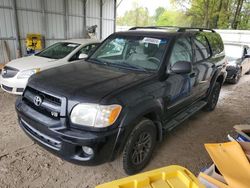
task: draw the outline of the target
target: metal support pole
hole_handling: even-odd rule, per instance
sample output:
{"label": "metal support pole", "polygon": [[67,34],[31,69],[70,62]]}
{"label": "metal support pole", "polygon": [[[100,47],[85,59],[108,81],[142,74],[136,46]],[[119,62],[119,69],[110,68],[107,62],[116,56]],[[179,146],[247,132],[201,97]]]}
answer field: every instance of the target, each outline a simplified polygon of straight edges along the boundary
{"label": "metal support pole", "polygon": [[64,14],[64,38],[67,39],[68,39],[68,0],[64,0],[63,2]]}
{"label": "metal support pole", "polygon": [[46,45],[47,30],[47,24],[46,11],[46,7],[45,2],[46,4],[45,0],[40,0],[41,2],[42,19],[42,30],[43,28],[42,34],[44,37],[44,42],[43,40],[44,44],[43,46],[45,49]]}
{"label": "metal support pole", "polygon": [[114,31],[113,32],[117,31],[116,30],[116,22],[117,10],[116,3],[117,5],[117,0],[114,0],[114,30],[113,28]]}
{"label": "metal support pole", "polygon": [[16,56],[17,58],[22,56],[21,45],[20,36],[19,27],[17,13],[16,0],[12,0],[12,6],[14,22],[15,27],[14,28],[15,37],[17,50]]}
{"label": "metal support pole", "polygon": [[83,17],[84,15],[83,20],[83,33],[85,39],[86,36],[87,27],[86,12],[86,6],[87,0],[83,0]]}
{"label": "metal support pole", "polygon": [[102,31],[103,16],[103,0],[100,0],[100,39],[102,39],[103,33],[102,34],[103,29]]}

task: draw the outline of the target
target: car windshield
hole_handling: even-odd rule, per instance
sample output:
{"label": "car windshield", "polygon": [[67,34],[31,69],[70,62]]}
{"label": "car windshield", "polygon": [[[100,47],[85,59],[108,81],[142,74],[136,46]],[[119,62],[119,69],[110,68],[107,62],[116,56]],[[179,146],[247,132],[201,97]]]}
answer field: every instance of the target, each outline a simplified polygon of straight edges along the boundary
{"label": "car windshield", "polygon": [[54,59],[60,59],[65,57],[66,56],[79,46],[81,44],[74,43],[62,42],[58,42],[60,43],[56,43],[45,49],[37,54],[35,55],[38,56]]}
{"label": "car windshield", "polygon": [[104,64],[109,66],[113,66],[122,68],[143,71],[154,71],[158,70],[161,64],[162,58],[168,43],[168,39],[164,38],[142,37],[137,37],[128,36],[124,37],[118,36],[116,37],[107,39],[92,55],[88,60],[91,62]]}
{"label": "car windshield", "polygon": [[225,45],[225,54],[228,58],[229,60],[233,60],[237,59],[242,58],[243,52],[243,48],[241,46],[235,45]]}

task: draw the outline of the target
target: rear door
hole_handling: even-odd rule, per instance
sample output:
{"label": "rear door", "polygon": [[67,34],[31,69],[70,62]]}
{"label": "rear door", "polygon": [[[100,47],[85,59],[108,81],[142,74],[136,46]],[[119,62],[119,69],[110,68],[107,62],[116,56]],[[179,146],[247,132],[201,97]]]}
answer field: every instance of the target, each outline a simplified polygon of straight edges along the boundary
{"label": "rear door", "polygon": [[210,85],[210,80],[212,76],[213,70],[215,67],[214,63],[211,60],[212,53],[207,39],[202,33],[199,33],[192,37],[193,42],[194,56],[193,70],[196,78],[194,85],[197,89],[196,90],[195,97],[198,98],[205,95]]}

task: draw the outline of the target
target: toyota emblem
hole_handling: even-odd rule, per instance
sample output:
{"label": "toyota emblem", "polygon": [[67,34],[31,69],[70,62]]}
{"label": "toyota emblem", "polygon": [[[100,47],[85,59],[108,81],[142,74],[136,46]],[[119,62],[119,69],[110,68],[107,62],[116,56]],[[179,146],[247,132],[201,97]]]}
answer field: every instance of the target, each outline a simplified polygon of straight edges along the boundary
{"label": "toyota emblem", "polygon": [[39,96],[35,96],[33,100],[33,101],[36,106],[40,106],[42,103],[42,98]]}

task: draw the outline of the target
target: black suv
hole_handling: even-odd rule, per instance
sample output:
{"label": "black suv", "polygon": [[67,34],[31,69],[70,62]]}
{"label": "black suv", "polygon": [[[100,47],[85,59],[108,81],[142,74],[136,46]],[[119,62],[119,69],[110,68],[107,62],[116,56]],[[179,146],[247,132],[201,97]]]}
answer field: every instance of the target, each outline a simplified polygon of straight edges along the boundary
{"label": "black suv", "polygon": [[84,61],[47,70],[32,76],[22,96],[16,101],[16,109],[20,125],[25,132],[39,144],[62,158],[75,163],[85,165],[95,165],[115,160],[110,164],[122,167],[127,174],[137,173],[145,167],[149,161],[157,142],[162,140],[164,133],[172,129],[199,110],[204,109],[210,111],[214,109],[217,103],[221,87],[226,77],[224,47],[221,37],[213,30],[194,28],[156,27],[137,27],[124,32],[113,33]]}

